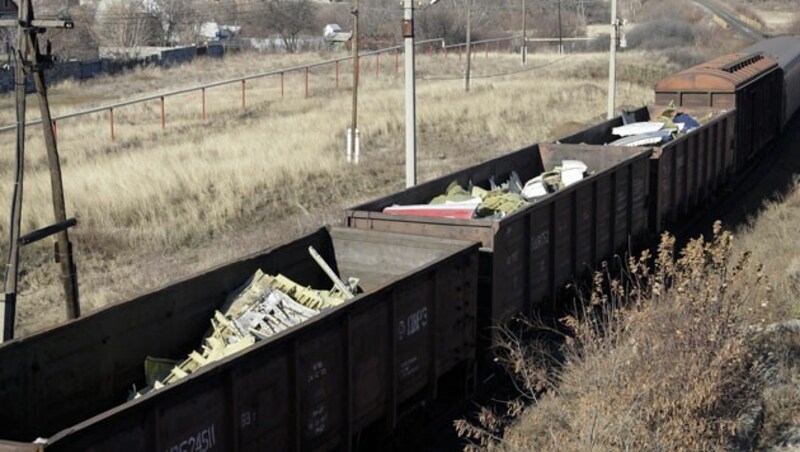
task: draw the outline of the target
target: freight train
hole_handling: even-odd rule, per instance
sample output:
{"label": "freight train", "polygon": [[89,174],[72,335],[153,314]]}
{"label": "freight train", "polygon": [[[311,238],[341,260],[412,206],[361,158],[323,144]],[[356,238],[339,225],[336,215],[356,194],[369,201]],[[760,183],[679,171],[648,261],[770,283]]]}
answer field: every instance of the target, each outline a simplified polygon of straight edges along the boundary
{"label": "freight train", "polygon": [[[163,451],[352,449],[360,432],[376,427],[389,432],[408,409],[456,387],[467,393],[475,386],[476,366],[492,343],[491,326],[517,314],[534,312],[556,299],[563,286],[602,262],[646,244],[659,232],[679,224],[745,174],[789,123],[800,106],[800,37],[779,37],[674,74],[655,85],[657,107],[640,108],[551,143],[534,145],[346,211],[344,227],[327,227],[286,244],[229,263],[32,336],[0,345],[0,450],[156,450]],[[148,356],[185,357],[204,335],[215,310],[255,271],[283,274],[306,286],[325,287],[330,279],[305,251],[311,246],[319,252],[336,274],[360,277],[363,291],[352,300],[215,363],[175,383],[128,401],[131,386],[144,384],[142,364]],[[458,219],[385,214],[382,209],[397,204],[420,204],[445,191],[452,182],[479,185],[508,178],[513,170],[523,181],[541,174],[566,160],[579,160],[592,170],[587,177],[499,219]],[[606,145],[614,140],[613,130],[628,122],[647,121],[663,113],[670,102],[682,112],[705,118],[702,125],[670,141],[642,147]]]}

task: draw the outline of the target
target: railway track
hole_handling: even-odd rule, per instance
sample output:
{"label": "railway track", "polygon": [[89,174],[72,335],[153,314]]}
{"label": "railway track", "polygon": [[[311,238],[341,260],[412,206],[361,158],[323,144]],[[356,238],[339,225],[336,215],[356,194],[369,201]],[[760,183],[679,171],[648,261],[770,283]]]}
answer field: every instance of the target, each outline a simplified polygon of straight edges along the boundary
{"label": "railway track", "polygon": [[708,10],[713,14],[719,17],[731,27],[735,31],[741,35],[751,40],[756,41],[770,37],[771,36],[751,26],[744,21],[740,19],[734,14],[715,0],[694,0],[694,2]]}

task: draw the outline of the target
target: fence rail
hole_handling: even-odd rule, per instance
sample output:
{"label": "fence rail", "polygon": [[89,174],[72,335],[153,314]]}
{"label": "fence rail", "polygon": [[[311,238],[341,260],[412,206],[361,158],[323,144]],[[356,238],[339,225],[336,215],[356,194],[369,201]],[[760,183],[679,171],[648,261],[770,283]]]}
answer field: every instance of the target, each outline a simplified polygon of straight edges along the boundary
{"label": "fence rail", "polygon": [[[276,76],[281,76],[281,95],[284,96],[284,78],[287,73],[303,72],[305,76],[305,96],[309,97],[309,71],[314,68],[331,65],[336,65],[336,88],[339,84],[339,67],[340,63],[352,60],[353,56],[349,56],[325,60],[317,62],[273,70],[209,83],[176,90],[172,90],[124,101],[60,115],[52,118],[52,127],[57,131],[57,123],[64,120],[99,113],[108,112],[111,140],[114,141],[116,137],[114,119],[115,110],[125,107],[155,101],[160,101],[161,126],[166,129],[166,98],[194,92],[202,92],[202,118],[206,119],[206,90],[213,88],[235,84],[242,84],[241,105],[246,108],[246,85],[247,81]],[[381,54],[395,52],[396,58],[395,71],[399,74],[399,55],[404,47],[400,45],[359,53],[359,58],[374,56],[379,58]],[[427,45],[430,52],[434,50],[434,44],[438,43],[438,48],[442,49],[446,55],[448,49],[464,47],[467,43],[462,43],[447,45],[443,38],[416,41],[417,46]],[[521,36],[514,35],[510,36],[471,42],[472,46],[484,44],[488,53],[488,43],[498,43],[498,51],[500,42],[509,42],[509,48],[513,49],[513,41],[521,39]],[[0,133],[16,130],[17,124],[10,124],[0,127]],[[42,124],[42,119],[25,122],[26,126],[33,126]],[[380,72],[380,62],[376,66],[376,74]]]}

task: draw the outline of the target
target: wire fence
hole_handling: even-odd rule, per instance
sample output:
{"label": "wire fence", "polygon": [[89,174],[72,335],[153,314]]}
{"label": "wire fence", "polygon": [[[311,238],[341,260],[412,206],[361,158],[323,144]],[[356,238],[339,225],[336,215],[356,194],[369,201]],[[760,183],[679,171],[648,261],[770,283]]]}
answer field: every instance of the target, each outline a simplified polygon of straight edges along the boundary
{"label": "wire fence", "polygon": [[[167,98],[198,92],[202,120],[206,120],[208,113],[208,90],[225,86],[240,85],[239,93],[241,108],[247,108],[248,84],[256,80],[275,77],[279,79],[281,99],[287,95],[287,79],[289,75],[299,74],[301,78],[303,97],[310,97],[312,93],[311,77],[315,74],[313,70],[325,67],[332,67],[335,90],[340,88],[340,71],[342,63],[353,60],[351,55],[312,63],[278,69],[214,82],[145,96],[129,100],[78,111],[53,117],[52,125],[57,137],[59,125],[64,120],[106,113],[109,126],[109,136],[112,142],[117,139],[117,125],[115,121],[115,114],[119,109],[158,101],[161,129],[167,129]],[[515,53],[515,42],[519,41],[517,48],[522,45],[522,37],[515,35],[471,42],[473,56],[481,50],[488,58],[490,51]],[[375,75],[379,78],[382,69],[381,58],[393,58],[394,74],[400,76],[402,67],[401,56],[404,47],[400,45],[359,53],[359,59],[375,56]],[[429,54],[441,54],[448,59],[451,53],[457,52],[459,58],[464,58],[465,43],[448,44],[441,38],[417,41],[416,45]],[[16,130],[17,124],[10,124],[0,127],[0,134]],[[526,41],[558,42],[559,38],[535,38]],[[421,80],[453,80],[459,77],[428,77]],[[28,127],[42,124],[40,119],[25,122]],[[475,78],[497,77],[512,74],[491,74]],[[539,67],[523,68],[513,73],[527,72]],[[359,75],[363,71],[361,63],[358,65]],[[571,38],[563,40],[585,40],[582,38]]]}

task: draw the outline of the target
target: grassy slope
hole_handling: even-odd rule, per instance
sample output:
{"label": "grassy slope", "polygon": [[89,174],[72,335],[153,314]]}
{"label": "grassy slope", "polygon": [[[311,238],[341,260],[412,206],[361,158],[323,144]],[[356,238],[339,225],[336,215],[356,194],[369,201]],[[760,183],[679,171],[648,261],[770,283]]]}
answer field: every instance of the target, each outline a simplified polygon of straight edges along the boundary
{"label": "grassy slope", "polygon": [[[131,296],[177,278],[312,229],[325,222],[338,222],[342,207],[402,188],[403,175],[403,80],[394,76],[394,61],[385,62],[380,80],[375,80],[373,59],[364,61],[360,110],[364,162],[356,168],[343,164],[343,137],[350,113],[349,90],[332,91],[334,81],[331,69],[312,74],[312,98],[302,98],[302,79],[296,75],[287,78],[287,98],[281,101],[278,78],[249,83],[247,109],[241,110],[239,85],[211,90],[208,94],[209,119],[202,124],[198,93],[167,100],[168,127],[161,131],[157,102],[116,111],[117,141],[111,144],[106,115],[59,122],[59,140],[69,212],[79,218],[80,226],[74,232],[84,309],[88,311]],[[509,77],[476,78],[471,95],[463,94],[458,58],[422,57],[418,63],[422,80],[418,88],[420,179],[425,180],[528,144],[559,135],[602,118],[606,101],[604,55],[580,55],[565,59],[550,54],[532,58],[532,70]],[[148,69],[133,74],[81,84],[68,84],[53,88],[54,99],[70,99],[70,110],[120,98],[134,97],[152,89],[231,77],[254,65],[256,70],[291,65],[308,58],[241,55],[219,61],[210,60],[165,71]],[[63,320],[64,314],[48,245],[25,250],[18,323],[23,335]],[[29,139],[23,229],[27,231],[50,223],[47,174],[40,140],[31,133]],[[674,68],[661,59],[656,65],[640,63],[640,54],[623,54],[619,105],[636,106],[652,100],[651,83]],[[477,76],[519,71],[518,59],[511,55],[492,55],[487,61],[481,53],[474,62]],[[0,179],[11,181],[11,154],[0,155]],[[0,186],[0,215],[6,215],[11,185]],[[12,135],[0,135],[0,146],[11,150]],[[0,217],[0,238],[7,235],[7,216]],[[343,87],[349,78],[343,66]]]}

